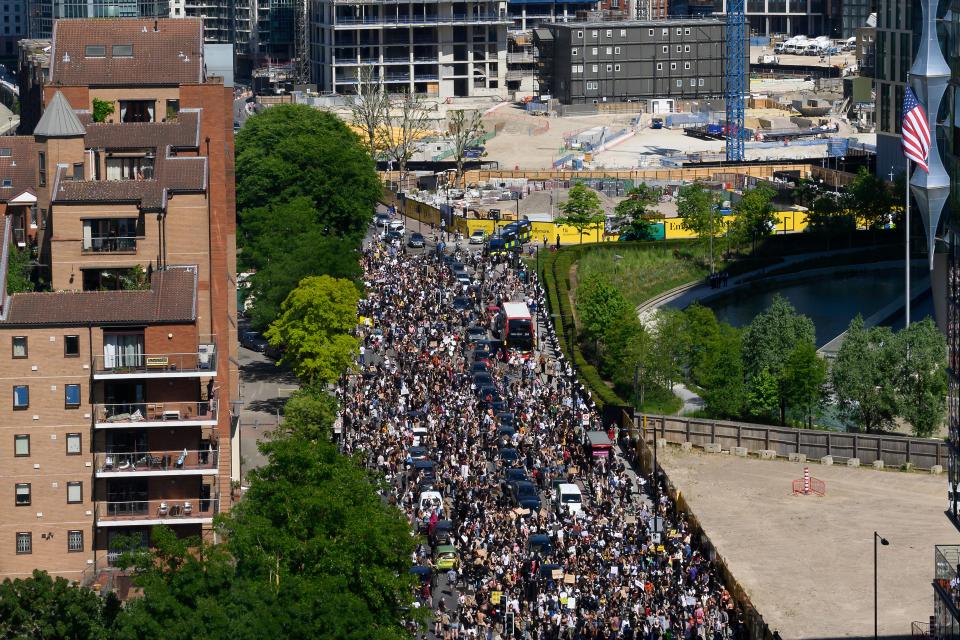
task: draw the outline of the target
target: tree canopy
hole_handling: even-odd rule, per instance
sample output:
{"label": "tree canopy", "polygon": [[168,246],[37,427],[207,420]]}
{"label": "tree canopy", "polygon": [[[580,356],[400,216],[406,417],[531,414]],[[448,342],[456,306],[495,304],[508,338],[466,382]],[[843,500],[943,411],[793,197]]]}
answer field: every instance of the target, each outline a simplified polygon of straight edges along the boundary
{"label": "tree canopy", "polygon": [[577,229],[582,243],[584,231],[601,228],[605,218],[598,193],[579,182],[568,191],[568,199],[558,206],[564,216],[556,218],[555,223],[571,226]]}
{"label": "tree canopy", "polygon": [[[678,214],[682,219],[681,228],[694,232],[701,241],[708,242],[722,234],[724,230],[723,218],[718,206],[717,196],[700,181],[680,187],[677,203]],[[713,269],[714,261],[712,251],[709,257],[711,269]]]}
{"label": "tree canopy", "polygon": [[624,240],[653,240],[653,220],[663,217],[654,208],[659,201],[660,191],[644,183],[640,183],[628,192],[626,199],[617,204],[615,211],[620,230],[620,238]]}
{"label": "tree canopy", "polygon": [[281,313],[264,335],[271,345],[285,350],[280,362],[290,365],[293,371],[305,384],[332,383],[351,365],[358,349],[357,339],[349,333],[356,325],[359,292],[354,284],[350,281],[323,275],[304,278],[281,305]]}
{"label": "tree canopy", "polygon": [[888,375],[895,367],[895,352],[892,348],[894,336],[888,327],[865,328],[862,317],[858,315],[850,324],[831,370],[831,380],[840,414],[849,422],[866,431],[888,429],[893,426],[896,414],[897,400],[892,380]]}
{"label": "tree canopy", "polygon": [[755,247],[757,240],[770,235],[775,228],[777,220],[772,202],[775,193],[772,188],[765,185],[760,185],[755,188],[744,190],[740,200],[733,206],[734,220],[730,232],[736,244],[741,245],[748,243]]}
{"label": "tree canopy", "polygon": [[0,638],[13,638],[27,640],[99,640],[109,638],[108,631],[120,610],[119,601],[112,595],[102,598],[91,590],[74,586],[62,577],[54,578],[42,571],[34,571],[31,578],[11,580],[7,579],[0,583]]}
{"label": "tree canopy", "polygon": [[373,162],[357,135],[341,120],[333,114],[302,105],[278,105],[249,119],[236,138],[237,209],[240,213],[240,232],[245,235],[245,213],[250,209],[287,203],[298,197],[306,197],[315,210],[315,221],[325,233],[340,236],[356,236],[363,233],[372,217],[375,204],[382,191]]}

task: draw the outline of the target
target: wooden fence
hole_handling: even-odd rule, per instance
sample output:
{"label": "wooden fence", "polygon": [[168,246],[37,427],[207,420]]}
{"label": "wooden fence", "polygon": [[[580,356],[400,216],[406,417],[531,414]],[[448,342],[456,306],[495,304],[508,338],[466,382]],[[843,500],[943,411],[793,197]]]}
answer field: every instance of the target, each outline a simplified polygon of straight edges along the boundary
{"label": "wooden fence", "polygon": [[728,450],[734,447],[744,447],[750,451],[773,450],[781,458],[793,453],[805,454],[809,460],[818,460],[825,456],[832,456],[836,462],[845,463],[847,459],[856,458],[866,465],[881,459],[886,467],[899,467],[909,462],[916,469],[930,470],[934,465],[945,466],[948,459],[948,444],[942,440],[927,439],[889,435],[849,433],[708,420],[675,416],[648,415],[636,418],[641,421],[645,416],[648,439],[652,439],[654,429],[658,437],[672,443],[689,442],[701,446],[711,443],[719,443],[722,449]]}
{"label": "wooden fence", "polygon": [[509,178],[525,178],[533,180],[547,180],[552,179],[569,180],[578,179],[615,178],[639,181],[651,180],[666,181],[680,181],[711,180],[716,173],[733,171],[737,173],[759,178],[771,178],[776,171],[794,171],[805,177],[810,176],[811,164],[779,163],[771,164],[730,167],[690,167],[657,169],[578,171],[546,170],[498,170],[476,169],[465,172],[467,184],[486,182],[491,180]]}

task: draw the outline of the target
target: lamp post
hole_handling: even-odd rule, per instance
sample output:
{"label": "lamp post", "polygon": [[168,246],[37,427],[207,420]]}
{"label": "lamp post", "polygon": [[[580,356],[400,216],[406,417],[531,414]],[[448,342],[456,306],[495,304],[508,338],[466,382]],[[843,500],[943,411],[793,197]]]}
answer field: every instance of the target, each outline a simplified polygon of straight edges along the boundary
{"label": "lamp post", "polygon": [[878,544],[885,546],[889,545],[889,541],[878,534],[878,532],[874,531],[874,639],[878,640]]}

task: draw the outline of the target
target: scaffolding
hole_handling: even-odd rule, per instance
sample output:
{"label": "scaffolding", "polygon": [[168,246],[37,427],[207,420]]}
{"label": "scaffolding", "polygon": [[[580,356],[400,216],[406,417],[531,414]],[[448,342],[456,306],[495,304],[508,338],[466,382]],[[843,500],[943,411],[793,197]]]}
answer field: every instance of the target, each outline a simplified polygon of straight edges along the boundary
{"label": "scaffolding", "polygon": [[726,161],[731,162],[739,162],[744,160],[744,145],[746,136],[745,121],[745,111],[746,77],[745,68],[746,52],[745,48],[746,34],[746,24],[744,0],[729,0],[727,4],[728,9],[726,39],[725,91],[726,97]]}

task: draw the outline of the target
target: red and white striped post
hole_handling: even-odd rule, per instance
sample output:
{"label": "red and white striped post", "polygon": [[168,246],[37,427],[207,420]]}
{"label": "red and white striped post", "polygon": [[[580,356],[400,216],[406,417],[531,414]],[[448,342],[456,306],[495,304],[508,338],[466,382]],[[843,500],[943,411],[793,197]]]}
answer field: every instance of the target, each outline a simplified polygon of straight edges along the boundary
{"label": "red and white striped post", "polygon": [[811,482],[809,468],[805,466],[803,474],[803,494],[808,495],[811,490]]}

